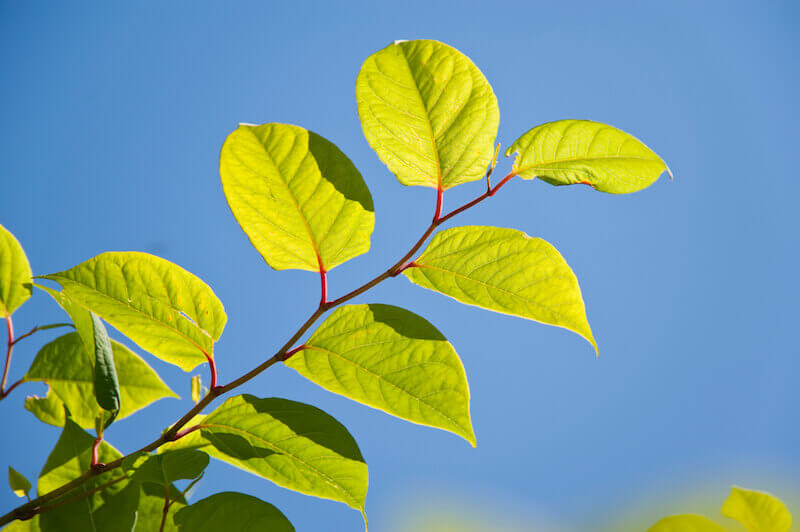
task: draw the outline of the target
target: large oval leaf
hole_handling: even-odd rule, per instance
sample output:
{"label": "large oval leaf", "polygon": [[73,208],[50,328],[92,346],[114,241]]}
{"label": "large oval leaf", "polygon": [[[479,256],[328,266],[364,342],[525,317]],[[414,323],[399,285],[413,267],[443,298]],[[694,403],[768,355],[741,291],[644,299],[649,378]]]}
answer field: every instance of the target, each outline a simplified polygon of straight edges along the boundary
{"label": "large oval leaf", "polygon": [[721,513],[728,518],[734,519],[742,523],[749,532],[789,532],[792,522],[792,517],[785,505],[778,499],[766,493],[734,487],[722,507]]}
{"label": "large oval leaf", "polygon": [[579,334],[597,348],[585,313],[585,307],[576,277],[564,259],[554,247],[540,238],[533,238],[520,231],[511,229],[480,226],[465,226],[446,230],[436,234],[423,254],[404,270],[404,275],[414,283],[449,296],[463,303],[566,328]]}
{"label": "large oval leaf", "polygon": [[436,328],[420,316],[398,307],[378,304],[341,306],[325,320],[304,345],[302,350],[284,362],[305,377],[326,389],[409,421],[446,430],[461,436],[475,446],[475,438],[469,414],[469,391],[464,368],[454,348]]}
{"label": "large oval leaf", "polygon": [[190,371],[213,355],[213,344],[221,335],[227,318],[222,304],[210,288],[202,280],[180,267],[162,258],[139,252],[106,252],[68,270],[43,277],[57,282],[62,286],[64,295],[97,314],[135,342],[143,349],[168,362]]}
{"label": "large oval leaf", "polygon": [[698,515],[687,514],[667,517],[662,519],[646,531],[648,532],[725,532],[725,528],[705,517]]}
{"label": "large oval leaf", "polygon": [[0,224],[0,317],[8,317],[30,297],[32,289],[32,272],[26,256],[16,237]]}
{"label": "large oval leaf", "polygon": [[366,140],[403,185],[418,185],[444,189],[463,183],[483,178],[491,161],[499,122],[499,111],[496,98],[487,80],[469,58],[450,46],[431,40],[397,41],[370,56],[364,63],[356,81],[356,94],[359,114]]}
{"label": "large oval leaf", "polygon": [[310,405],[279,398],[260,399],[250,395],[241,395],[229,399],[200,422],[202,437],[213,445],[214,452],[197,444],[197,436],[192,440],[193,444],[177,445],[176,448],[201,448],[209,454],[250,472],[268,479],[281,486],[306,494],[339,501],[363,512],[368,483],[367,466],[355,441],[345,427],[328,414]]}
{"label": "large oval leaf", "polygon": [[[93,428],[95,419],[101,411],[95,398],[95,371],[94,355],[87,351],[78,333],[74,332],[57,338],[44,346],[38,353],[24,378],[27,381],[44,381],[52,388],[46,398],[26,400],[26,408],[33,411],[44,422],[63,426],[63,408],[59,409],[55,403],[59,402],[66,405],[77,424],[84,428]],[[120,403],[119,419],[125,418],[155,401],[165,397],[178,397],[142,359],[123,345],[112,340],[111,345],[118,376]],[[45,415],[39,416],[37,410],[42,410]],[[55,397],[61,401],[54,402]]]}
{"label": "large oval leaf", "polygon": [[561,120],[537,126],[520,137],[506,151],[505,156],[517,153],[512,172],[526,179],[539,178],[553,185],[586,184],[600,191],[617,194],[634,192],[648,187],[665,171],[669,172],[668,167],[660,157],[635,137],[611,126],[587,120]]}
{"label": "large oval leaf", "polygon": [[370,193],[360,174],[351,161],[334,144],[314,133],[293,125],[271,123],[258,126],[242,125],[228,136],[223,146],[220,158],[220,170],[224,192],[231,210],[252,243],[270,266],[276,270],[291,269],[327,271],[349,259],[368,251],[374,223],[374,208]]}
{"label": "large oval leaf", "polygon": [[221,492],[196,502],[182,509],[175,515],[174,520],[178,526],[178,530],[189,532],[218,532],[222,530],[234,530],[238,532],[294,532],[294,528],[288,519],[275,506],[250,495],[233,492]]}

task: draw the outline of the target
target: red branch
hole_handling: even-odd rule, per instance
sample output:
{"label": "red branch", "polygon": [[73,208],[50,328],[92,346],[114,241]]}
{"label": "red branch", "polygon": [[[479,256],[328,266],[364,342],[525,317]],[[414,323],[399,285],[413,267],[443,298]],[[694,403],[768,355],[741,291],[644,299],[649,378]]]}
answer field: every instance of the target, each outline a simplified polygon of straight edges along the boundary
{"label": "red branch", "polygon": [[7,325],[7,349],[2,380],[0,383],[0,398],[4,398],[16,385],[12,386],[8,391],[5,391],[5,387],[7,382],[13,348],[15,342],[14,337],[14,332],[12,319],[11,319],[10,315],[5,318]]}

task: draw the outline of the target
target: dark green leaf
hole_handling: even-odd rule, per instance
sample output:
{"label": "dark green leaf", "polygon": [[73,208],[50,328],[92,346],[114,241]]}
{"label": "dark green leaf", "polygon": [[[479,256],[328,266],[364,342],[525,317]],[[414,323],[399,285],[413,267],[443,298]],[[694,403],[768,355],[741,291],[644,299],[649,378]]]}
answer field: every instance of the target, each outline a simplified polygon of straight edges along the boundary
{"label": "dark green leaf", "polygon": [[253,496],[234,492],[222,492],[201,500],[180,510],[175,514],[174,521],[178,526],[178,530],[188,532],[219,532],[225,530],[240,532],[293,532],[295,529],[289,521],[276,507]]}
{"label": "dark green leaf", "polygon": [[110,414],[108,418],[104,423],[104,427],[108,427],[120,411],[120,389],[114,359],[111,341],[101,319],[95,314],[91,312],[94,334],[94,352],[95,356],[94,375],[94,392],[98,405]]}
{"label": "dark green leaf", "polygon": [[8,475],[9,485],[14,493],[19,497],[24,497],[28,495],[32,486],[26,477],[11,467],[10,465],[8,468]]}

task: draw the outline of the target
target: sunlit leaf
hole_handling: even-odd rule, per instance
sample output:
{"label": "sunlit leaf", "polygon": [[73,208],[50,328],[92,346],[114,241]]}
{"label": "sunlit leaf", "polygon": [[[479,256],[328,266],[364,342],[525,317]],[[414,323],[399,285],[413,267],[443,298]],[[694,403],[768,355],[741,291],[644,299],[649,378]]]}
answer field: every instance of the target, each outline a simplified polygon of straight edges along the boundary
{"label": "sunlit leaf", "polygon": [[[44,381],[52,388],[47,397],[43,399],[36,398],[26,401],[26,408],[33,411],[44,422],[59,421],[63,424],[63,413],[58,412],[56,399],[65,404],[78,424],[84,428],[94,428],[94,420],[100,412],[94,393],[94,356],[87,352],[78,332],[73,332],[57,338],[44,346],[38,353],[24,378],[27,381]],[[117,418],[122,419],[157,400],[166,397],[177,397],[151,368],[137,355],[121,344],[111,340],[114,359],[118,372],[121,407]]]}
{"label": "sunlit leaf", "polygon": [[201,399],[202,391],[202,383],[200,375],[195,375],[191,377],[190,386],[190,392],[192,401],[196,403]]}
{"label": "sunlit leaf", "polygon": [[178,526],[178,530],[188,532],[218,532],[222,530],[234,530],[238,532],[294,532],[294,528],[286,517],[275,506],[250,495],[233,492],[221,492],[196,502],[184,508],[175,514],[174,520]]}
{"label": "sunlit leaf", "polygon": [[403,185],[417,185],[446,189],[459,184],[483,178],[492,159],[499,120],[499,111],[496,98],[488,81],[468,57],[450,46],[431,40],[397,41],[366,59],[357,78],[356,93],[359,114],[366,140]]}
{"label": "sunlit leaf", "polygon": [[149,482],[164,486],[173,482],[180,480],[197,478],[202,473],[209,463],[209,456],[205,452],[189,449],[183,449],[158,454],[144,455],[138,458],[134,463],[123,464],[128,471],[134,472],[134,478],[139,482]]}
{"label": "sunlit leaf", "polygon": [[293,125],[271,123],[258,126],[242,124],[229,135],[223,146],[220,158],[220,170],[224,192],[231,210],[252,243],[270,266],[277,270],[292,269],[320,271],[320,264],[325,271],[368,251],[374,223],[374,209],[371,196],[361,175],[350,160],[334,144],[314,133]]}
{"label": "sunlit leaf", "polygon": [[401,308],[387,305],[348,305],[338,309],[318,328],[304,345],[304,349],[284,362],[305,377],[326,389],[409,421],[450,431],[461,436],[475,446],[475,439],[469,412],[469,390],[463,366],[454,348],[434,326],[419,316]]}
{"label": "sunlit leaf", "polygon": [[539,178],[553,185],[587,184],[600,191],[617,194],[634,192],[648,187],[664,172],[669,170],[663,160],[649,148],[633,136],[611,126],[586,120],[562,120],[537,126],[523,135],[508,148],[505,155],[518,154],[513,164],[513,172],[526,179]]}
{"label": "sunlit leaf", "polygon": [[51,296],[68,315],[72,321],[85,346],[86,350],[90,353],[94,352],[94,326],[91,313],[76,302],[71,299],[62,292],[47,286],[36,284],[34,286],[44,291]]}
{"label": "sunlit leaf", "polygon": [[725,529],[720,525],[700,515],[680,515],[663,518],[653,526],[649,528],[647,532],[725,532]]}
{"label": "sunlit leaf", "polygon": [[30,297],[32,289],[32,272],[27,258],[16,237],[0,224],[0,318],[9,316]]}
{"label": "sunlit leaf", "polygon": [[91,314],[94,333],[94,392],[97,403],[101,408],[108,412],[109,416],[104,424],[105,428],[112,423],[119,413],[120,409],[120,390],[114,358],[112,344],[102,321],[95,313]]}
{"label": "sunlit leaf", "polygon": [[53,393],[52,389],[49,389],[44,397],[32,396],[26,397],[24,407],[38,418],[42,422],[59,427],[63,427],[66,418],[64,408],[64,403]]}
{"label": "sunlit leaf", "polygon": [[24,497],[28,495],[32,486],[26,477],[10,466],[8,468],[8,479],[11,490],[19,497]]}
{"label": "sunlit leaf", "polygon": [[520,231],[502,228],[478,226],[466,226],[446,230],[436,234],[425,251],[404,273],[413,283],[444,294],[464,303],[569,329],[581,335],[596,348],[596,344],[586,317],[584,304],[577,279],[567,263],[554,247],[540,238],[533,238]]}
{"label": "sunlit leaf", "polygon": [[749,532],[789,532],[792,522],[792,516],[784,504],[778,499],[766,493],[734,487],[723,505],[721,511],[724,516],[738,521],[744,525]]}
{"label": "sunlit leaf", "polygon": [[106,252],[68,270],[43,277],[57,282],[62,286],[64,295],[100,316],[147,351],[164,360],[189,371],[206,361],[206,355],[213,356],[213,343],[220,337],[227,318],[222,304],[210,288],[199,278],[169,261],[149,254],[136,252]]}

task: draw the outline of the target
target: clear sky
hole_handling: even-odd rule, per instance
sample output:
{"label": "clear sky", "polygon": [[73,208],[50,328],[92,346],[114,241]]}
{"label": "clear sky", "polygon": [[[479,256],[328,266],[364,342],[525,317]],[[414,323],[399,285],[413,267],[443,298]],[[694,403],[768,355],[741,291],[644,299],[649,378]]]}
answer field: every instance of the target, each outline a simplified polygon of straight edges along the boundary
{"label": "clear sky", "polygon": [[[601,356],[574,333],[457,304],[397,277],[358,299],[403,306],[425,316],[453,342],[467,369],[478,449],[448,433],[410,424],[318,389],[288,368],[274,368],[248,384],[243,391],[313,403],[340,419],[354,434],[371,469],[367,508],[374,531],[412,529],[406,522],[437,500],[457,513],[465,509],[526,529],[547,521],[554,530],[594,530],[643,505],[710,485],[716,506],[733,482],[785,496],[800,490],[800,374],[798,212],[798,7],[794,2],[260,2],[6,2],[0,4],[0,222],[18,236],[37,275],[60,271],[106,250],[147,250],[177,263],[207,280],[224,303],[230,320],[216,352],[222,383],[234,379],[274,352],[309,314],[318,300],[318,280],[312,273],[271,271],[240,231],[226,204],[218,177],[218,149],[237,123],[289,122],[314,130],[336,143],[356,163],[372,192],[377,220],[370,252],[332,271],[330,293],[341,295],[397,260],[428,224],[435,200],[430,189],[402,187],[370,149],[361,132],[353,93],[362,60],[395,39],[433,38],[453,45],[471,57],[493,85],[501,110],[499,139],[506,147],[529,127],[560,118],[587,118],[609,123],[640,137],[666,160],[676,175],[634,195],[612,196],[583,187],[552,187],[542,182],[513,181],[498,195],[453,222],[513,227],[546,239],[562,252],[580,281]],[[299,495],[215,462],[196,493],[201,497],[220,490],[241,490],[274,503],[303,531],[358,530],[360,515],[342,504]],[[45,387],[27,383],[0,405],[2,461],[36,478],[59,430],[41,424],[21,407],[26,394],[41,393]],[[188,376],[149,355],[143,355],[185,399],[164,401],[111,427],[107,438],[124,452],[140,447],[189,408]],[[62,319],[62,313],[40,293],[15,315],[18,330]],[[21,376],[40,345],[55,333],[19,345],[11,377]],[[446,205],[454,206],[482,192],[479,182],[446,193]],[[18,503],[10,491],[0,489],[2,511]],[[687,511],[661,501],[655,513]]]}

